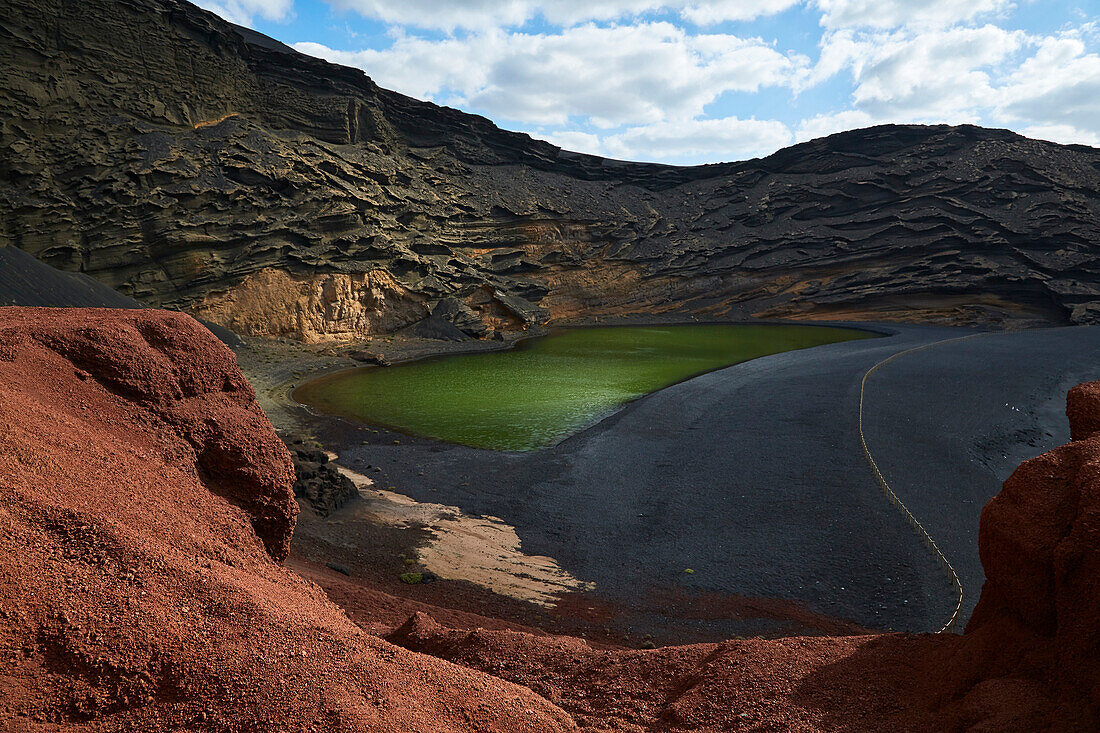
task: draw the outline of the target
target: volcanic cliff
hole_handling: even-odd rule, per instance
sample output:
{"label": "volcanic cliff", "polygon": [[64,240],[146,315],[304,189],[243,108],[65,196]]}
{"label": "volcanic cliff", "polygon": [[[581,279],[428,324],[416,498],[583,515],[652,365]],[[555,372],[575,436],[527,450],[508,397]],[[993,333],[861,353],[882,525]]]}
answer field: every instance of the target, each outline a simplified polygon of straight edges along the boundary
{"label": "volcanic cliff", "polygon": [[228,349],[187,316],[143,310],[0,308],[0,728],[7,730],[505,731],[930,730],[1097,730],[1100,719],[1100,383],[1084,384],[1069,395],[1074,442],[1023,464],[982,514],[981,551],[988,579],[965,635],[879,635],[751,640],[644,650],[599,649],[579,639],[510,631],[444,627],[440,621],[457,617],[425,607],[383,640],[352,623],[318,588],[281,565],[295,521],[290,457],[264,417]]}
{"label": "volcanic cliff", "polygon": [[87,273],[148,305],[181,309],[246,334],[345,340],[397,329],[433,315],[473,334],[608,313],[677,311],[724,317],[872,318],[1015,325],[1095,321],[1100,310],[1100,282],[1095,247],[1100,238],[1100,150],[1030,140],[1007,131],[964,127],[887,126],[848,132],[789,148],[760,160],[694,167],[628,163],[572,153],[498,128],[482,118],[418,101],[380,88],[360,71],[326,63],[177,0],[6,0],[0,38],[0,243],[20,247],[57,268]]}

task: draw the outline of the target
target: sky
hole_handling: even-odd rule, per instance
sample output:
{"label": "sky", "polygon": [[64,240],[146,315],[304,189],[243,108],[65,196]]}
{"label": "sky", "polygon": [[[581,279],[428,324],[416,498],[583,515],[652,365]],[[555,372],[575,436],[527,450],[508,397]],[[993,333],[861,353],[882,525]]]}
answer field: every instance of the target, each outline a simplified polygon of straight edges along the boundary
{"label": "sky", "polygon": [[379,86],[487,117],[505,129],[520,131],[571,150],[622,159],[684,164],[730,161],[766,155],[788,145],[835,132],[882,123],[970,123],[1011,129],[1032,138],[1100,146],[1100,0],[574,0],[198,0],[197,4],[279,40],[304,53],[364,70]]}

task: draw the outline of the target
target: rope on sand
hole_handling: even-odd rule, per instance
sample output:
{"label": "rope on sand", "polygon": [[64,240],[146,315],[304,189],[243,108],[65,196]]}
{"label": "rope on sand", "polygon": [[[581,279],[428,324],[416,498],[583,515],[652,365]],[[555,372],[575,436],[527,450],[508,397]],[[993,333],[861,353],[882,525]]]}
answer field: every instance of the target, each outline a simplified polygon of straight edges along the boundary
{"label": "rope on sand", "polygon": [[922,524],[901,500],[889,485],[870,452],[863,430],[864,396],[866,384],[871,375],[890,362],[908,354],[942,344],[972,338],[980,334],[969,335],[933,342],[898,352],[872,366],[863,376],[860,387],[858,422],[858,431],[864,455],[883,493],[917,534],[946,575],[953,589],[956,600],[955,608],[948,620],[936,633],[946,633],[954,630],[961,612],[964,590],[957,573],[948,559]]}

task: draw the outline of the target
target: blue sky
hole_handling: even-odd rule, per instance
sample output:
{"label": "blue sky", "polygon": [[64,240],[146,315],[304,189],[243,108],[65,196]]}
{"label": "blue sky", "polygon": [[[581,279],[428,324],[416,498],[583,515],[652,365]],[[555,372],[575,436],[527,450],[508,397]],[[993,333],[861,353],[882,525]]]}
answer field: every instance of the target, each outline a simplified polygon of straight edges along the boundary
{"label": "blue sky", "polygon": [[200,0],[200,5],[315,56],[362,69],[384,87],[488,117],[502,127],[526,132],[573,150],[626,159],[688,164],[742,159],[767,154],[792,143],[847,129],[886,122],[971,123],[1008,128],[1038,138],[1100,146],[1100,0],[565,0]]}

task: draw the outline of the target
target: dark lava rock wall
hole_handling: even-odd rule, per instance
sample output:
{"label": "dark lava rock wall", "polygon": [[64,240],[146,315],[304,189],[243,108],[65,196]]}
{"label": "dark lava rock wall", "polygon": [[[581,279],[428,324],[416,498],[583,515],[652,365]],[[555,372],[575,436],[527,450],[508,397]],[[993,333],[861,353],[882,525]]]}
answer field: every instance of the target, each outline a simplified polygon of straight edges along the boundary
{"label": "dark lava rock wall", "polygon": [[493,126],[488,120],[381,90],[362,72],[308,57],[177,0],[5,0],[0,38],[0,243],[16,245],[59,269],[85,272],[150,305],[179,308],[244,333],[321,340],[394,330],[427,317],[442,298],[457,299],[494,331],[586,315],[684,310],[707,315],[892,319],[1016,325],[1094,321],[1100,309],[1095,249],[1100,240],[1100,150],[1030,140],[1006,131],[967,127],[886,126],[848,132],[788,148],[761,160],[695,167],[626,163],[577,154]]}
{"label": "dark lava rock wall", "polygon": [[305,446],[301,439],[293,439],[287,443],[294,465],[296,479],[293,488],[295,496],[305,500],[311,508],[321,516],[326,517],[360,495],[354,483],[331,464],[328,454],[318,449]]}

